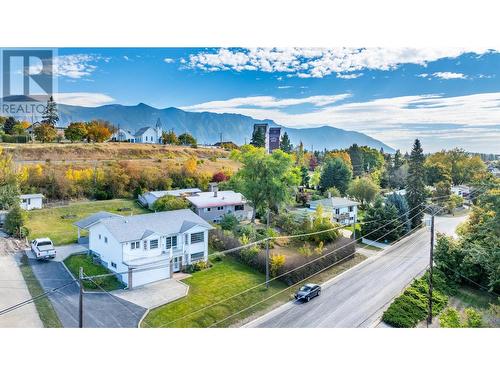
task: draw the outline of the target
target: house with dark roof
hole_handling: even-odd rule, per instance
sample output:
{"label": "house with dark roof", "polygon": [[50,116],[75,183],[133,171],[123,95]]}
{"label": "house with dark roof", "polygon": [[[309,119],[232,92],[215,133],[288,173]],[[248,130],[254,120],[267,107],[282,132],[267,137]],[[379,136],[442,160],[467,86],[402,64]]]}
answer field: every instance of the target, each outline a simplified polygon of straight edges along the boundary
{"label": "house with dark roof", "polygon": [[129,216],[123,216],[105,212],[100,212],[83,219],[75,223],[76,228],[87,230],[89,234],[89,249],[100,261],[103,265],[116,274],[121,281],[130,288],[173,277],[173,273],[182,271],[186,267],[194,263],[208,260],[208,231],[213,227],[189,209],[162,212]]}

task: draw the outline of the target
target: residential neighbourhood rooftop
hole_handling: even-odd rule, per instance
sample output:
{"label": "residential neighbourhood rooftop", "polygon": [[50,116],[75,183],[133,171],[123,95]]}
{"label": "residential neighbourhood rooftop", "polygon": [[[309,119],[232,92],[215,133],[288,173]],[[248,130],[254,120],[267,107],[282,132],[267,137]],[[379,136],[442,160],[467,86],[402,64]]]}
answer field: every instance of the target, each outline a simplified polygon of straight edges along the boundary
{"label": "residential neighbourhood rooftop", "polygon": [[151,191],[144,194],[150,194],[158,198],[160,198],[166,195],[178,196],[178,197],[183,195],[186,194],[190,194],[201,193],[202,191],[198,188],[187,188],[185,189],[167,190],[155,191]]}
{"label": "residential neighbourhood rooftop", "polygon": [[242,194],[230,190],[228,191],[206,192],[201,192],[195,195],[186,197],[192,204],[198,208],[204,208],[221,206],[228,205],[242,204],[246,201]]}
{"label": "residential neighbourhood rooftop", "polygon": [[100,220],[112,217],[123,217],[123,216],[108,212],[104,211],[100,211],[76,222],[73,224],[77,227],[81,229],[86,229]]}
{"label": "residential neighbourhood rooftop", "polygon": [[32,194],[22,194],[19,196],[21,199],[36,198],[44,198],[44,195],[39,193],[36,193]]}
{"label": "residential neighbourhood rooftop", "polygon": [[[121,216],[108,213],[108,217],[104,217],[96,220],[95,214],[88,218],[91,223],[86,225],[87,228],[99,222],[103,224],[106,228],[115,238],[118,242],[124,242],[142,239],[152,234],[156,233],[163,235],[181,233],[197,225],[210,229],[213,227],[189,209],[153,213],[129,216]],[[81,225],[82,221],[75,223],[76,226]]]}
{"label": "residential neighbourhood rooftop", "polygon": [[327,198],[313,201],[309,202],[315,206],[316,206],[321,204],[324,208],[328,209],[329,208],[339,208],[349,206],[356,206],[360,204],[359,202],[354,201],[347,199],[349,198],[331,197],[333,198]]}

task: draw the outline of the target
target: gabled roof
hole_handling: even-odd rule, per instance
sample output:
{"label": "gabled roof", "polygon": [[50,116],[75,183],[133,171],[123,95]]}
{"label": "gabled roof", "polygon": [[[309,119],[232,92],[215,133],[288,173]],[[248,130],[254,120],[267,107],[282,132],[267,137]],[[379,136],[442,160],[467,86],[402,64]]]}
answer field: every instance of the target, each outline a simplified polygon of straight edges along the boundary
{"label": "gabled roof", "polygon": [[94,214],[80,220],[74,223],[74,225],[81,229],[86,229],[100,220],[112,217],[123,217],[120,215],[104,211],[100,211],[100,212]]}
{"label": "gabled roof", "polygon": [[136,131],[135,136],[140,136],[144,134],[144,133],[150,129],[154,131],[155,132],[157,131],[154,128],[150,127],[143,127]]}
{"label": "gabled roof", "polygon": [[192,204],[198,208],[215,207],[220,206],[242,204],[246,202],[245,198],[241,193],[237,193],[233,191],[218,191],[216,196],[214,196],[214,192],[202,192],[195,195],[186,197]]}
{"label": "gabled roof", "polygon": [[200,226],[212,230],[212,226],[192,211],[188,209],[177,210],[129,216],[112,216],[99,220],[113,236],[119,242],[125,242],[143,239],[151,234],[168,235],[182,233],[192,227],[192,224]]}
{"label": "gabled roof", "polygon": [[332,197],[333,198],[329,198],[318,200],[312,201],[311,200],[310,205],[314,205],[316,206],[321,204],[324,208],[339,208],[351,206],[355,206],[360,205],[360,203],[355,201],[350,200],[346,198]]}

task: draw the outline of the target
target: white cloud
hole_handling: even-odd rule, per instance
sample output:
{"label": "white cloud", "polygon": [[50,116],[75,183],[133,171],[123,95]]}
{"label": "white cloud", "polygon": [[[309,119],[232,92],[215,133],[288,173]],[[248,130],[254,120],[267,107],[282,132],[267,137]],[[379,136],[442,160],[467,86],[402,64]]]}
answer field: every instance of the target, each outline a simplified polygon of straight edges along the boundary
{"label": "white cloud", "polygon": [[311,104],[317,107],[322,107],[345,99],[351,96],[350,94],[341,94],[337,95],[327,95],[313,96],[302,98],[289,98],[281,99],[271,96],[263,96],[243,97],[233,98],[228,100],[212,101],[194,105],[181,107],[181,109],[189,111],[211,111],[221,113],[233,110],[237,113],[239,109],[245,111],[248,107],[259,108],[280,108],[304,104]]}
{"label": "white cloud", "polygon": [[467,76],[462,73],[446,72],[436,72],[432,74],[432,76],[437,78],[446,80],[453,79],[467,79]]}
{"label": "white cloud", "polygon": [[327,49],[321,48],[265,48],[235,49],[221,48],[213,52],[202,52],[190,55],[184,63],[185,67],[207,71],[233,70],[238,72],[248,70],[257,70],[265,72],[274,72],[287,73],[287,76],[296,76],[300,78],[308,78],[312,77],[319,78],[335,73],[351,73],[365,69],[380,70],[389,70],[397,68],[400,64],[411,63],[425,66],[429,62],[435,61],[442,58],[454,58],[470,51],[480,55],[491,51],[487,49],[443,48],[336,48]]}
{"label": "white cloud", "polygon": [[[97,63],[101,61],[105,62],[109,62],[111,58],[93,54],[74,54],[72,55],[62,55],[54,57],[48,64],[52,63],[53,73],[55,77],[66,77],[74,80],[90,76],[97,68]],[[29,69],[31,73],[40,72],[42,68],[42,65],[41,61],[34,61],[32,65],[30,65]]]}
{"label": "white cloud", "polygon": [[279,86],[276,88],[281,89],[286,89],[294,87],[292,86]]}
{"label": "white cloud", "polygon": [[126,55],[123,56],[123,57],[126,61],[130,61],[130,58]]}
{"label": "white cloud", "polygon": [[338,78],[345,79],[355,79],[360,77],[363,76],[363,73],[359,73],[345,74],[337,73],[336,77]]}
{"label": "white cloud", "polygon": [[173,63],[175,60],[171,58],[164,58],[163,61],[168,64],[171,63]]}
{"label": "white cloud", "polygon": [[115,99],[105,94],[100,93],[80,92],[73,92],[69,93],[58,93],[54,95],[54,98],[57,103],[63,104],[80,106],[89,107],[96,107],[101,105],[108,104],[115,101]]}

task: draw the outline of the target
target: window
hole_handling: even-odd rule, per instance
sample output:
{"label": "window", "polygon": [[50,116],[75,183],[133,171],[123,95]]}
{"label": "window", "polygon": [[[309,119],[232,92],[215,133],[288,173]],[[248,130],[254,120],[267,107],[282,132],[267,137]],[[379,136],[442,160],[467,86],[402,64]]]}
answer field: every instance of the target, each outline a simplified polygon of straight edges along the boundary
{"label": "window", "polygon": [[150,243],[150,249],[157,249],[158,247],[158,239],[154,239],[156,240],[151,240]]}
{"label": "window", "polygon": [[353,212],[354,211],[354,207],[353,206],[349,206],[349,212]]}
{"label": "window", "polygon": [[99,240],[100,240],[102,236],[101,235],[100,233],[99,235]]}
{"label": "window", "polygon": [[105,235],[104,240],[105,241],[103,242],[108,243],[108,239]]}
{"label": "window", "polygon": [[192,262],[199,261],[199,260],[204,259],[204,252],[200,252],[192,254],[191,255],[191,260]]}
{"label": "window", "polygon": [[197,233],[192,233],[191,236],[191,244],[196,243],[204,242],[204,232],[199,232]]}
{"label": "window", "polygon": [[134,242],[132,242],[131,245],[131,249],[140,249],[140,242],[138,241]]}
{"label": "window", "polygon": [[185,234],[184,241],[185,244],[188,244],[189,237],[188,234]]}
{"label": "window", "polygon": [[177,236],[166,237],[166,248],[168,249],[177,247]]}
{"label": "window", "polygon": [[147,242],[145,239],[143,242],[143,246],[144,250],[147,250]]}
{"label": "window", "polygon": [[340,214],[340,209],[338,208],[335,209],[335,214],[338,215]]}
{"label": "window", "polygon": [[111,263],[111,267],[115,268],[116,270],[116,263],[112,262]]}
{"label": "window", "polygon": [[211,208],[209,207],[207,208],[205,208],[206,213],[207,212],[210,212],[211,210]]}
{"label": "window", "polygon": [[224,210],[224,206],[219,206],[218,205],[217,210],[220,211]]}
{"label": "window", "polygon": [[244,210],[244,205],[235,205],[235,211],[240,211]]}

